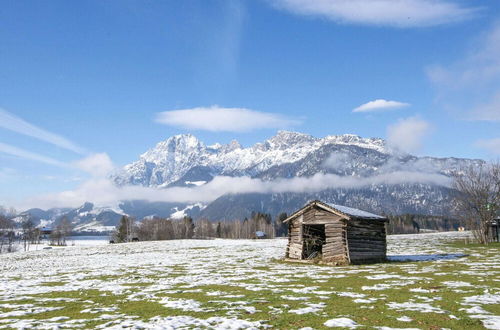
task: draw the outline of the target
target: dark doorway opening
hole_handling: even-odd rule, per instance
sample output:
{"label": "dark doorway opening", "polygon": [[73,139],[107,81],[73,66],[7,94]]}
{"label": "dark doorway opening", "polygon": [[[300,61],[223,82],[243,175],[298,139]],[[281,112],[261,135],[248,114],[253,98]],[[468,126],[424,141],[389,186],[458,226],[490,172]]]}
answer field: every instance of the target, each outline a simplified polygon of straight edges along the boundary
{"label": "dark doorway opening", "polygon": [[325,229],[325,225],[303,225],[303,252],[302,259],[313,259],[322,255],[322,248],[326,241]]}

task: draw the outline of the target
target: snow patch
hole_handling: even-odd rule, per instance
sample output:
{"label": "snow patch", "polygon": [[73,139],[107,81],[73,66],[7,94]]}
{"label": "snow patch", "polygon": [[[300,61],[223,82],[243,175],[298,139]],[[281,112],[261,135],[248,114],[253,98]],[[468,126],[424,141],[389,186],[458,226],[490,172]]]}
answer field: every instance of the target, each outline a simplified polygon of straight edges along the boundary
{"label": "snow patch", "polygon": [[348,318],[336,318],[328,320],[323,324],[327,327],[337,327],[352,328],[350,329],[355,328],[359,326],[356,322]]}

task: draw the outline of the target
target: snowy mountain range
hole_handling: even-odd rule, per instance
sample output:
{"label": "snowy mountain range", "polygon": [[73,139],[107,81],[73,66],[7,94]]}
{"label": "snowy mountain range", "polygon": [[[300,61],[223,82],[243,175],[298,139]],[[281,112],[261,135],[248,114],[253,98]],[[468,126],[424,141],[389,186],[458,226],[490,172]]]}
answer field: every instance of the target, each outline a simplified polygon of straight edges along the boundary
{"label": "snowy mountain range", "polygon": [[323,185],[322,190],[306,189],[302,191],[291,191],[286,189],[269,192],[238,193],[214,196],[213,201],[206,203],[187,203],[132,201],[117,201],[116,206],[96,207],[90,202],[75,210],[53,211],[56,215],[40,214],[40,210],[24,212],[24,216],[35,213],[42,220],[44,215],[54,221],[65,214],[80,230],[96,228],[102,230],[114,225],[123,214],[135,216],[140,219],[147,216],[180,217],[188,215],[198,218],[203,217],[213,220],[228,220],[247,217],[253,211],[261,211],[275,215],[281,212],[292,212],[309,200],[314,199],[355,207],[378,213],[389,213],[393,214],[410,213],[441,215],[449,214],[451,195],[447,185],[450,173],[466,166],[476,166],[484,161],[454,158],[416,157],[393,149],[381,138],[364,138],[354,135],[335,135],[319,138],[297,132],[279,131],[277,135],[261,143],[245,148],[235,141],[225,145],[217,144],[207,146],[193,135],[185,134],[171,137],[139,156],[138,160],[125,166],[110,178],[118,186],[134,185],[164,189],[171,187],[199,187],[209,184],[217,176],[236,177],[248,177],[267,182],[281,181],[296,178],[315,178],[310,184],[316,184],[322,180],[333,180],[333,186]]}
{"label": "snowy mountain range", "polygon": [[[175,185],[190,185],[209,181],[217,175],[258,177],[270,169],[288,164],[292,164],[305,159],[326,147],[337,146],[339,150],[343,147],[353,147],[376,152],[382,155],[389,155],[389,151],[384,140],[371,138],[365,139],[355,135],[328,136],[324,138],[316,138],[310,135],[295,132],[279,131],[277,135],[268,140],[248,148],[243,148],[237,140],[225,145],[217,144],[207,146],[191,134],[177,135],[159,143],[153,148],[140,156],[138,161],[125,166],[122,171],[114,177],[114,181],[120,185],[132,184],[153,187],[165,187]],[[299,172],[294,175],[300,176],[304,174]],[[322,171],[319,167],[316,171]]]}

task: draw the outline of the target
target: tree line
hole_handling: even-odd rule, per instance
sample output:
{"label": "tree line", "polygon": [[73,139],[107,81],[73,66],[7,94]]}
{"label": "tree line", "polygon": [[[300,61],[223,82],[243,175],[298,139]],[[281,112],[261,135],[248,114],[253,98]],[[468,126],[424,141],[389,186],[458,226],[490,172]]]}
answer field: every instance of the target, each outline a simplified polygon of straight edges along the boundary
{"label": "tree line", "polygon": [[115,243],[129,242],[137,240],[142,241],[162,240],[185,239],[206,239],[217,238],[240,239],[247,239],[258,238],[257,232],[261,232],[265,238],[285,237],[287,233],[287,226],[282,221],[287,218],[286,213],[282,213],[273,221],[270,214],[258,212],[253,212],[250,217],[243,220],[225,221],[212,222],[206,219],[202,219],[195,221],[189,217],[178,220],[156,217],[143,220],[137,223],[133,217],[123,216],[111,236],[111,241]]}
{"label": "tree line", "polygon": [[45,235],[40,228],[36,226],[32,219],[28,217],[22,220],[19,226],[13,219],[16,217],[16,213],[13,209],[7,210],[0,206],[0,253],[5,253],[14,252],[20,249],[27,251],[29,250],[31,245],[41,243],[42,239],[47,238],[50,245],[60,246],[64,246],[67,244],[66,239],[71,234],[72,228],[71,224],[66,217],[61,218],[55,227],[51,230],[50,234]]}
{"label": "tree line", "polygon": [[439,216],[435,216],[412,214],[405,214],[401,215],[390,215],[386,217],[390,220],[387,226],[387,235],[398,234],[412,234],[421,232],[421,230],[444,231],[453,231],[464,225],[461,219]]}

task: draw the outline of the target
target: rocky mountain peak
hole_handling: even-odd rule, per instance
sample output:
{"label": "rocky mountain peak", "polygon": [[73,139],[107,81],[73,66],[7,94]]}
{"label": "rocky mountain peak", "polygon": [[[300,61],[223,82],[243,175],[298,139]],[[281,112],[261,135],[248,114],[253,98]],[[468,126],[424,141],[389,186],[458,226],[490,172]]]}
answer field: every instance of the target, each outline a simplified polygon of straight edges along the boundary
{"label": "rocky mountain peak", "polygon": [[[373,183],[361,186],[330,188],[309,193],[291,192],[236,194],[231,200],[222,196],[206,205],[196,206],[169,202],[160,207],[158,203],[147,203],[141,206],[127,202],[110,206],[86,204],[65,214],[71,219],[77,219],[81,230],[92,228],[107,229],[118,222],[123,213],[142,217],[157,214],[172,216],[186,214],[218,220],[242,218],[255,210],[263,210],[272,214],[295,210],[311,199],[319,199],[334,203],[362,208],[373,212],[439,214],[447,213],[450,196],[445,177],[458,168],[482,163],[478,160],[447,158],[419,157],[394,153],[381,138],[364,138],[354,134],[335,135],[319,138],[297,132],[279,131],[276,135],[263,142],[244,148],[235,139],[226,145],[218,144],[207,146],[191,134],[177,135],[159,143],[134,162],[126,166],[112,178],[117,185],[138,185],[161,188],[176,187],[190,187],[194,189],[198,186],[208,185],[217,176],[250,177],[265,181],[284,180],[302,177],[306,181],[318,174],[336,175],[341,177]],[[399,172],[433,175],[430,181],[410,183],[380,179],[380,177]],[[58,219],[61,213],[32,210],[43,225],[43,219]]]}
{"label": "rocky mountain peak", "polygon": [[159,142],[156,146],[140,156],[141,159],[147,162],[152,163],[161,163],[173,158],[176,154],[197,153],[204,151],[206,147],[203,142],[199,140],[191,134],[179,134],[171,137],[164,141]]}
{"label": "rocky mountain peak", "polygon": [[[247,175],[254,176],[273,167],[296,162],[304,159],[328,145],[342,145],[370,149],[386,154],[390,154],[385,145],[385,141],[381,139],[368,139],[355,135],[349,134],[316,138],[308,134],[284,130],[278,131],[276,135],[261,143],[257,143],[251,147],[243,148],[236,139],[225,145],[215,144],[208,147],[194,136],[190,134],[175,135],[159,143],[153,148],[140,156],[139,160],[124,167],[122,171],[113,177],[114,181],[121,186],[128,184],[150,186],[159,186],[163,187],[178,181],[185,175],[191,173],[191,169],[198,168],[197,176],[232,175],[243,176]],[[202,174],[198,173],[201,168],[208,173]],[[192,182],[191,178],[186,180]]]}
{"label": "rocky mountain peak", "polygon": [[271,146],[275,145],[282,146],[290,146],[295,144],[308,143],[314,143],[317,139],[310,135],[302,133],[284,130],[280,130],[275,136],[271,138],[267,141]]}
{"label": "rocky mountain peak", "polygon": [[221,152],[227,153],[236,150],[241,149],[243,148],[241,144],[236,140],[232,140],[229,144],[223,145],[221,148]]}
{"label": "rocky mountain peak", "polygon": [[351,145],[369,149],[375,150],[382,153],[391,153],[391,149],[387,146],[387,142],[383,139],[379,138],[364,138],[354,134],[345,134],[341,135],[331,135],[324,138],[327,143],[339,144],[344,145]]}

